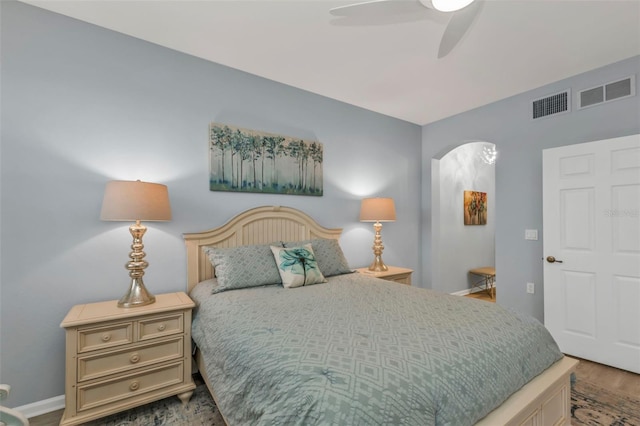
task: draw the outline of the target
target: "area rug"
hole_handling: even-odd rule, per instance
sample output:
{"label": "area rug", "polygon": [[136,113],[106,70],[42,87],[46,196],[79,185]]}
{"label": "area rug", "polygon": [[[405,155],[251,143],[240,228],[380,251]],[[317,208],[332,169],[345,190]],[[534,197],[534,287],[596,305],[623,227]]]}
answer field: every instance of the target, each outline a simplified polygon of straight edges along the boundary
{"label": "area rug", "polygon": [[[185,408],[177,397],[171,397],[149,404],[88,423],[84,426],[224,426],[223,419],[207,389],[205,384],[200,382],[188,404]],[[605,390],[587,381],[577,380],[573,386],[571,398],[572,404],[571,413],[573,426],[640,426],[640,396],[634,397]]]}
{"label": "area rug", "polygon": [[193,395],[186,406],[175,396],[163,399],[155,402],[94,421],[86,423],[85,426],[224,426],[225,424],[205,384],[201,383],[197,385]]}
{"label": "area rug", "polygon": [[633,396],[604,389],[588,381],[577,379],[574,384],[571,395],[571,400],[572,404],[571,411],[572,417],[571,425],[576,426],[586,425],[593,426],[640,426],[640,395]]}

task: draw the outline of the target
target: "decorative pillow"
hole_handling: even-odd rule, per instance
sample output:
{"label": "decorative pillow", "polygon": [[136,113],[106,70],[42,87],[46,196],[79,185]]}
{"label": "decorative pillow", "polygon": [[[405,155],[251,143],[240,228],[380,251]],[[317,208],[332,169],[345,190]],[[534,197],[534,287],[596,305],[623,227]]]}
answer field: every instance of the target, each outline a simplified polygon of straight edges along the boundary
{"label": "decorative pillow", "polygon": [[286,248],[271,246],[271,250],[275,259],[284,288],[290,288],[326,282],[326,280],[318,266],[311,244],[297,247]]}
{"label": "decorative pillow", "polygon": [[215,269],[215,275],[218,281],[218,286],[213,289],[213,294],[228,290],[274,284],[281,284],[281,280],[279,272],[269,245],[253,245],[228,248],[202,247]]}
{"label": "decorative pillow", "polygon": [[301,246],[307,244],[311,244],[319,267],[325,277],[349,273],[353,272],[348,263],[341,248],[337,239],[313,239],[297,242],[290,242],[284,243],[285,247]]}

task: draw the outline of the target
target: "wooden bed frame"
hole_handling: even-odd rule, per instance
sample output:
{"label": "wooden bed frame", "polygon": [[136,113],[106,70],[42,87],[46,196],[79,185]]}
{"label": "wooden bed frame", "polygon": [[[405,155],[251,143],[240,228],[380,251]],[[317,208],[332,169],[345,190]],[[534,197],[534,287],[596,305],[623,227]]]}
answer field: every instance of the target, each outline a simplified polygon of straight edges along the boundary
{"label": "wooden bed frame", "polygon": [[[229,247],[256,244],[265,244],[277,241],[294,241],[315,238],[339,238],[343,229],[338,228],[330,229],[322,226],[309,216],[301,211],[289,207],[273,206],[265,206],[252,209],[239,214],[221,227],[195,233],[187,233],[183,235],[187,251],[187,292],[191,290],[198,282],[214,277],[213,267],[202,250],[202,246]],[[477,424],[485,426],[514,425],[546,426],[557,425],[570,425],[570,376],[579,362],[569,357],[564,357],[528,383]],[[196,355],[196,363],[216,403],[217,399],[207,375],[202,357],[197,350]]]}

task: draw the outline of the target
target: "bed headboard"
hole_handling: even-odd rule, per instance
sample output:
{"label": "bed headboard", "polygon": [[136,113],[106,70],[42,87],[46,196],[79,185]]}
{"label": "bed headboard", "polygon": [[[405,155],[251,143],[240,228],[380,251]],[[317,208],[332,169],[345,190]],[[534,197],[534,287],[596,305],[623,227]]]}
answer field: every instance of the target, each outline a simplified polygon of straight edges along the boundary
{"label": "bed headboard", "polygon": [[278,206],[264,206],[251,209],[239,214],[220,227],[200,232],[182,234],[186,244],[187,264],[187,291],[189,291],[199,282],[213,277],[214,270],[207,256],[202,250],[202,246],[233,247],[245,245],[266,244],[281,241],[294,241],[315,238],[327,238],[338,239],[342,232],[341,228],[325,228],[305,213],[294,208]]}

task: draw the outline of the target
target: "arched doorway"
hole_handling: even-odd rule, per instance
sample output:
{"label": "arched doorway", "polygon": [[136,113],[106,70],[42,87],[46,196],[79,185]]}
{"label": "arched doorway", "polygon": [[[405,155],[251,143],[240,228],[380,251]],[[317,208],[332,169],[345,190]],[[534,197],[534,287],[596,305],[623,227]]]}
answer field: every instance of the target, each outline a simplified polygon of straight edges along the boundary
{"label": "arched doorway", "polygon": [[[443,292],[457,294],[466,294],[471,290],[473,278],[469,276],[468,271],[479,267],[495,265],[495,156],[490,155],[495,152],[495,144],[482,141],[474,141],[464,143],[432,159],[431,227],[432,237],[432,289]],[[474,191],[486,193],[486,224],[464,225],[464,191]]]}

